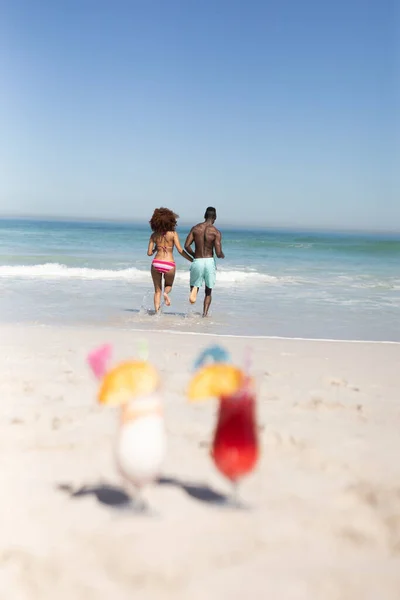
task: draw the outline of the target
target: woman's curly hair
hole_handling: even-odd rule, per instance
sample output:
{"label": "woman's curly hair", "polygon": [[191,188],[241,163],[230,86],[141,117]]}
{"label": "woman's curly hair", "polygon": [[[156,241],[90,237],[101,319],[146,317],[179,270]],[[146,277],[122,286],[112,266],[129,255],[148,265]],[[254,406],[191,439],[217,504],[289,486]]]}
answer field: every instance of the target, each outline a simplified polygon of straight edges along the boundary
{"label": "woman's curly hair", "polygon": [[171,231],[175,231],[177,223],[178,215],[169,209],[162,207],[154,210],[151,220],[149,221],[152,231],[157,234],[164,233]]}

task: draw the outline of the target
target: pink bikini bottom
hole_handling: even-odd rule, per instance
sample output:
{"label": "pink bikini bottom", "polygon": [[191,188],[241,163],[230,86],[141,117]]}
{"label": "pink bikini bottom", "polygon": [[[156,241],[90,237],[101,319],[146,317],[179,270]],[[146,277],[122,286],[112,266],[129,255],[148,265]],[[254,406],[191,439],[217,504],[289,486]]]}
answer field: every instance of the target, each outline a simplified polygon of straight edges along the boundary
{"label": "pink bikini bottom", "polygon": [[155,259],[152,262],[152,266],[160,273],[164,274],[169,272],[170,271],[175,268],[176,264],[173,262],[166,261]]}

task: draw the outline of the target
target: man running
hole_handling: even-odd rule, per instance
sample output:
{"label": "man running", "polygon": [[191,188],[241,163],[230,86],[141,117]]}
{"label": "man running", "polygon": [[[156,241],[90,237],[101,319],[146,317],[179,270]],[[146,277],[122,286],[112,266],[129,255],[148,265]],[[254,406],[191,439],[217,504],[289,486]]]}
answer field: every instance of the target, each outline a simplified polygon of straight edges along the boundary
{"label": "man running", "polygon": [[[194,226],[190,231],[184,245],[186,252],[194,258],[190,271],[190,288],[191,290],[189,300],[192,305],[196,302],[198,292],[204,281],[205,284],[205,293],[203,313],[203,317],[207,316],[211,301],[212,290],[215,285],[216,277],[216,267],[214,254],[214,250],[217,257],[222,259],[226,257],[223,252],[221,243],[222,237],[221,232],[213,225],[217,217],[215,207],[207,207],[204,217],[205,221]],[[195,250],[193,251],[191,247],[194,242]]]}

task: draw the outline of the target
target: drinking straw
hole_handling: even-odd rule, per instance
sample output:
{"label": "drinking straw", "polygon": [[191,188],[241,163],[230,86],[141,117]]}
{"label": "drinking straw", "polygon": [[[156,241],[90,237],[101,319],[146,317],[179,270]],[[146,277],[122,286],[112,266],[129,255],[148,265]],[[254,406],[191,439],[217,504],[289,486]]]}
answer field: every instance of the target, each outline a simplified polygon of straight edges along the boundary
{"label": "drinking straw", "polygon": [[144,361],[147,361],[149,357],[149,346],[147,340],[143,339],[139,339],[137,342],[139,358]]}

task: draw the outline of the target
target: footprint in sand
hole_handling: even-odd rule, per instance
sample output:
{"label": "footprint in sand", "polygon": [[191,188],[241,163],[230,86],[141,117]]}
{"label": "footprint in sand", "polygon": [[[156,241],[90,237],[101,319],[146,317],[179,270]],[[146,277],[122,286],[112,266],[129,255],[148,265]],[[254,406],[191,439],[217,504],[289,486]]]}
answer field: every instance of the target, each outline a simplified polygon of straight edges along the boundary
{"label": "footprint in sand", "polygon": [[301,452],[308,449],[309,447],[308,443],[304,440],[294,436],[288,432],[270,431],[265,430],[264,436],[264,445],[270,449],[275,449],[291,451],[297,452]]}
{"label": "footprint in sand", "polygon": [[315,409],[317,410],[322,409],[330,409],[334,410],[341,409],[346,409],[346,407],[343,403],[335,401],[328,401],[320,397],[312,397],[309,402],[304,403],[304,408]]}
{"label": "footprint in sand", "polygon": [[343,491],[342,499],[353,500],[352,508],[359,518],[354,522],[344,524],[339,534],[356,544],[378,544],[383,542],[391,555],[398,557],[400,553],[400,486],[385,486],[378,482],[368,481],[358,481],[349,486]]}
{"label": "footprint in sand", "polygon": [[322,410],[347,410],[354,411],[358,413],[363,413],[363,404],[352,405],[354,404],[346,404],[336,401],[330,401],[318,396],[314,396],[308,401],[301,403],[297,402],[293,404],[293,407],[308,410],[313,410],[317,411]]}
{"label": "footprint in sand", "polygon": [[334,387],[349,387],[352,391],[359,392],[360,390],[359,386],[352,385],[345,379],[333,378],[329,380],[329,384]]}
{"label": "footprint in sand", "polygon": [[348,383],[346,379],[331,378],[329,382],[331,386],[340,387],[347,387],[348,385]]}

